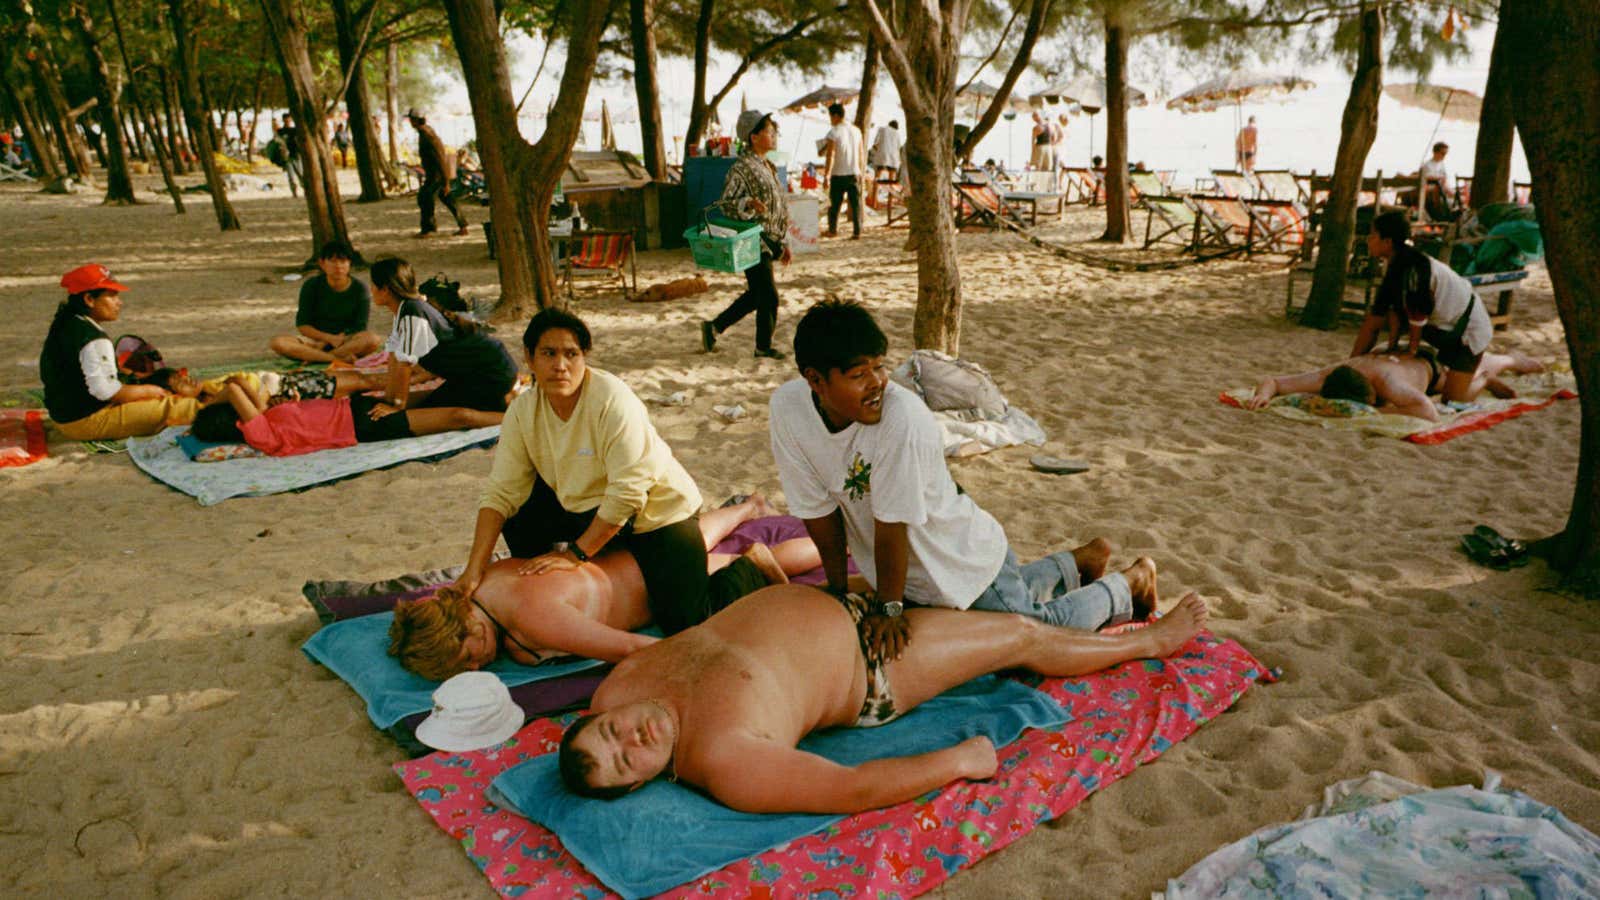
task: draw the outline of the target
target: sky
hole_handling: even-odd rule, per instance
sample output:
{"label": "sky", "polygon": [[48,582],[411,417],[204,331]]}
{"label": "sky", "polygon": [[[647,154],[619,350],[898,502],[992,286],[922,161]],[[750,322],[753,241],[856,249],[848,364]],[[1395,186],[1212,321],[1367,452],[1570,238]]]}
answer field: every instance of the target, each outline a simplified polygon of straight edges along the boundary
{"label": "sky", "polygon": [[[1177,169],[1180,189],[1214,168],[1232,168],[1236,116],[1256,116],[1259,133],[1259,168],[1331,173],[1351,77],[1336,61],[1304,66],[1296,57],[1252,68],[1277,74],[1294,74],[1316,85],[1273,102],[1248,103],[1207,113],[1185,114],[1164,107],[1169,97],[1224,71],[1169,72],[1163,78],[1174,90],[1158,96],[1153,90],[1149,105],[1129,110],[1129,159],[1155,169]],[[1452,174],[1470,175],[1477,123],[1441,120],[1437,114],[1411,109],[1385,95],[1379,109],[1379,133],[1367,160],[1366,173],[1414,173],[1436,139],[1452,146],[1446,165]],[[731,127],[743,98],[751,108],[774,109],[824,84],[847,87],[859,83],[861,59],[843,59],[819,80],[758,70],[747,73],[722,106],[722,120]],[[1487,75],[1493,25],[1471,28],[1458,37],[1472,50],[1470,58],[1436,67],[1428,81],[1481,94]],[[669,134],[683,135],[694,74],[689,60],[663,59],[658,65],[664,120]],[[454,73],[442,76],[441,91],[430,119],[448,144],[457,145],[471,136],[472,124],[464,85]],[[972,155],[977,162],[992,158],[1020,167],[1027,159],[1031,120],[1025,112],[1010,122],[1000,121]],[[780,151],[802,161],[816,158],[815,143],[828,128],[825,113],[815,110],[780,116]],[[1072,116],[1065,152],[1069,165],[1088,165],[1092,153],[1104,154],[1105,115]],[[560,75],[559,47],[551,56],[524,109],[523,132],[535,140],[543,126],[542,112],[552,100]],[[631,78],[592,83],[586,106],[593,117],[604,99],[615,117],[636,106]],[[519,35],[511,37],[513,91],[520,97],[532,80],[543,45]],[[884,73],[875,99],[873,129],[893,118],[904,120],[892,80]],[[713,53],[707,80],[713,89],[721,85],[739,62],[732,55]],[[637,152],[641,146],[637,122],[615,122],[619,147]],[[599,149],[599,121],[585,121],[580,148]],[[1028,71],[1016,87],[1019,97],[1043,88],[1042,78]],[[1529,179],[1520,143],[1513,149],[1513,180]],[[1138,43],[1131,53],[1130,69],[1149,69]],[[681,157],[681,145],[668,141],[666,154],[673,162]],[[1408,74],[1386,73],[1386,83],[1417,80]],[[980,79],[997,84],[1003,74],[991,68]],[[1048,41],[1042,41],[1035,59],[1049,56]],[[968,111],[957,120],[972,122],[977,117]]]}

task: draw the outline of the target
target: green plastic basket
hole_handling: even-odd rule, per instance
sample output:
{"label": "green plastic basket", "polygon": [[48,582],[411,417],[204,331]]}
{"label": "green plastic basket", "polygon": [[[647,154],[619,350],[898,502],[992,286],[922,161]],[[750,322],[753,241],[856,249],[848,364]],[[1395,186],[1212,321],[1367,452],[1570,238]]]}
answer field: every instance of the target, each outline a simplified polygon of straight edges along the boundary
{"label": "green plastic basket", "polygon": [[[738,273],[758,264],[761,258],[761,241],[762,227],[759,222],[740,222],[715,216],[706,216],[700,225],[693,226],[684,232],[684,237],[691,249],[696,265],[700,268],[731,273]],[[706,232],[705,223],[736,229],[738,233],[730,237],[717,237]]]}

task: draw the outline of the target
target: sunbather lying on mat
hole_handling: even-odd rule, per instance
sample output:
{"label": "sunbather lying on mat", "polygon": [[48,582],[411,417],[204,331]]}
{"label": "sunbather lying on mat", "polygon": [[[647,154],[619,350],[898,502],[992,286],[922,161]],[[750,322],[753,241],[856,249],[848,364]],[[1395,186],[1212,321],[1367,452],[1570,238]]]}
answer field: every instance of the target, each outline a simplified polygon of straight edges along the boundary
{"label": "sunbather lying on mat", "polygon": [[219,402],[201,409],[190,430],[200,440],[218,442],[243,442],[272,456],[286,456],[351,446],[359,442],[380,441],[498,425],[503,415],[461,407],[420,407],[390,413],[374,419],[371,413],[382,401],[363,395],[333,399],[317,399],[271,404],[265,388],[258,381],[253,388],[244,376],[231,376]]}
{"label": "sunbather lying on mat", "polygon": [[593,694],[594,714],[577,719],[562,739],[559,761],[563,781],[578,794],[616,797],[661,775],[698,787],[733,809],[752,812],[850,813],[900,803],[959,778],[988,779],[998,768],[995,749],[984,736],[920,756],[884,758],[849,768],[797,749],[798,741],[813,730],[835,727],[866,727],[886,723],[942,692],[983,674],[1018,667],[1051,676],[1083,675],[1130,660],[1170,656],[1201,629],[1209,616],[1205,603],[1192,592],[1153,625],[1126,633],[1100,634],[1052,626],[1015,614],[918,607],[905,611],[913,636],[898,659],[873,658],[861,626],[865,604],[853,595],[840,598],[807,585],[783,585],[760,590],[705,622],[628,656]]}
{"label": "sunbather lying on mat", "polygon": [[315,399],[334,399],[372,390],[382,390],[387,384],[387,371],[382,369],[375,371],[352,369],[317,371],[307,369],[284,372],[262,371],[241,371],[202,381],[190,376],[187,369],[161,368],[143,381],[148,384],[156,384],[181,397],[194,397],[207,404],[218,401],[232,378],[240,378],[247,391],[265,390],[270,405],[286,402]]}
{"label": "sunbather lying on mat", "polygon": [[[521,571],[529,560],[512,558],[490,565],[476,592],[469,597],[453,584],[431,596],[396,605],[389,652],[409,671],[440,682],[462,671],[483,668],[503,651],[518,663],[535,664],[560,656],[575,655],[614,662],[658,640],[634,632],[652,623],[644,578],[633,554],[619,547],[594,556],[592,565],[527,574]],[[696,624],[751,591],[819,567],[821,558],[810,538],[797,538],[774,545],[754,544],[739,556],[709,553],[708,608],[688,617]],[[708,551],[746,521],[777,514],[758,493],[744,502],[705,513],[697,519]]]}
{"label": "sunbather lying on mat", "polygon": [[[1262,409],[1275,395],[1314,391],[1329,399],[1347,399],[1377,407],[1379,412],[1412,416],[1438,422],[1439,415],[1430,396],[1442,393],[1448,374],[1431,349],[1424,347],[1415,355],[1380,353],[1354,357],[1341,363],[1298,374],[1269,377],[1262,382],[1245,406],[1252,410]],[[1536,360],[1521,354],[1483,353],[1467,394],[1474,397],[1486,388],[1497,398],[1514,398],[1517,392],[1499,378],[1506,372],[1524,374],[1542,371],[1544,366]]]}

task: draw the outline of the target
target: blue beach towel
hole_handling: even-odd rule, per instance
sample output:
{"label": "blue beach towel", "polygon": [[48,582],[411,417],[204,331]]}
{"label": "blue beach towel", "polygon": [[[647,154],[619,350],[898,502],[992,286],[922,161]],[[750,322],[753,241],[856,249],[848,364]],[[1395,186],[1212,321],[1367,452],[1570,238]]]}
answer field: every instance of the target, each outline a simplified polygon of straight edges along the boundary
{"label": "blue beach towel", "polygon": [[296,456],[234,459],[202,463],[192,461],[179,444],[179,437],[188,432],[188,426],[172,426],[151,437],[128,439],[128,455],[138,467],[157,480],[198,499],[201,506],[210,506],[238,496],[261,496],[297,490],[410,461],[435,461],[471,448],[492,446],[499,438],[500,425],[471,430],[451,432],[397,440],[372,442]]}
{"label": "blue beach towel", "polygon": [[[738,860],[823,829],[846,818],[842,815],[794,814],[753,814],[734,811],[689,788],[659,779],[624,797],[610,801],[582,799],[568,792],[560,782],[555,752],[505,770],[489,787],[490,800],[550,829],[591,874],[626,899],[660,893]],[[809,735],[799,747],[848,766],[879,758],[920,754],[952,745],[980,733],[1000,747],[1016,739],[1027,728],[1054,728],[1071,718],[1051,697],[1009,679],[985,676],[930,700],[899,720],[881,727],[836,729]]]}
{"label": "blue beach towel", "polygon": [[[336,622],[322,628],[303,645],[302,650],[310,658],[326,667],[351,686],[366,703],[369,717],[378,728],[387,729],[407,716],[431,710],[432,694],[439,684],[404,669],[396,658],[388,655],[388,630],[394,616],[391,611]],[[497,676],[509,687],[561,677],[601,666],[601,661],[582,658],[555,660],[536,667],[522,665],[502,656],[484,670]]]}

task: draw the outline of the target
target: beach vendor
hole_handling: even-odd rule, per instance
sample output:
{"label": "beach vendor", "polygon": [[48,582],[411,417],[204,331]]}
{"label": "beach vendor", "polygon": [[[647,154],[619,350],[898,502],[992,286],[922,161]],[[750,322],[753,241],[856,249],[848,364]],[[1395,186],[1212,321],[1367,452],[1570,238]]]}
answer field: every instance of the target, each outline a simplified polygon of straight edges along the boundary
{"label": "beach vendor", "polygon": [[[373,301],[394,313],[393,325],[385,346],[390,355],[384,402],[375,406],[370,414],[377,418],[410,407],[459,407],[498,414],[505,411],[517,377],[516,365],[500,342],[484,333],[475,321],[440,308],[419,292],[412,267],[404,260],[390,256],[372,263]],[[410,391],[417,368],[445,382],[414,402]]]}
{"label": "beach vendor", "polygon": [[[1261,382],[1245,405],[1250,410],[1263,409],[1276,395],[1297,393],[1318,393],[1324,398],[1349,400],[1376,407],[1379,413],[1406,415],[1438,422],[1439,414],[1430,397],[1443,391],[1448,374],[1430,347],[1423,347],[1416,355],[1369,354],[1306,372],[1268,377]],[[1498,398],[1508,399],[1516,397],[1516,390],[1499,378],[1507,371],[1522,374],[1544,371],[1543,363],[1521,354],[1486,353],[1481,359],[1468,394],[1474,398],[1485,388]]]}
{"label": "beach vendor", "polygon": [[123,301],[120,295],[128,289],[116,281],[104,265],[88,264],[65,273],[59,284],[69,293],[65,301],[58,306],[40,355],[40,370],[48,413],[63,435],[74,440],[102,440],[154,434],[169,425],[191,423],[200,405],[194,398],[176,396],[158,385],[121,383],[112,342],[102,325],[119,319]]}
{"label": "beach vendor", "polygon": [[1361,325],[1350,356],[1358,357],[1373,349],[1379,332],[1387,326],[1390,338],[1388,353],[1399,352],[1400,322],[1406,320],[1408,340],[1406,355],[1415,356],[1425,343],[1435,348],[1439,362],[1447,369],[1441,395],[1446,401],[1467,402],[1477,393],[1472,388],[1482,357],[1492,340],[1492,324],[1487,310],[1474,294],[1470,283],[1446,264],[1416,249],[1410,242],[1410,224],[1404,212],[1392,211],[1375,216],[1367,241],[1371,256],[1387,260],[1387,269],[1372,308]]}
{"label": "beach vendor", "polygon": [[999,523],[956,487],[945,462],[941,429],[920,396],[889,380],[884,362],[888,341],[865,307],[831,299],[814,305],[796,326],[795,359],[803,377],[779,386],[770,400],[770,443],[791,513],[803,519],[819,549],[830,592],[846,592],[846,556],[852,557],[877,595],[868,610],[865,634],[892,659],[904,645],[909,630],[903,612],[908,604],[1017,613],[1060,626],[1089,630],[1147,617],[1157,601],[1155,564],[1143,556],[1123,572],[1104,574],[1112,547],[1102,539],[1021,566]]}
{"label": "beach vendor", "polygon": [[1205,603],[1192,592],[1150,627],[1109,635],[1049,627],[1025,617],[921,608],[906,613],[915,639],[898,659],[875,655],[861,626],[865,602],[853,594],[837,598],[810,586],[793,584],[760,589],[703,624],[629,655],[596,689],[589,714],[576,720],[563,736],[557,762],[568,789],[590,797],[616,797],[663,775],[695,787],[732,809],[757,813],[853,813],[904,802],[957,779],[987,779],[998,769],[995,747],[982,735],[921,755],[883,758],[850,767],[798,749],[798,741],[814,730],[838,727],[871,727],[892,721],[937,695],[982,674],[1021,667],[1046,676],[1081,676],[1133,659],[1169,657],[1198,632],[1209,618]]}
{"label": "beach vendor", "polygon": [[762,224],[760,262],[744,271],[748,288],[715,318],[701,323],[702,350],[714,352],[718,336],[753,311],[757,314],[754,357],[781,359],[786,355],[772,346],[779,302],[772,266],[774,258],[786,266],[793,259],[788,242],[789,216],[785,190],[778,180],[776,168],[765,156],[777,147],[778,127],[770,114],[751,109],[741,113],[737,120],[737,134],[745,143],[745,149],[730,168],[720,200],[711,208],[729,218],[744,221],[758,221]]}
{"label": "beach vendor", "polygon": [[197,439],[210,442],[245,443],[271,456],[291,456],[371,442],[491,426],[500,422],[501,414],[458,407],[415,408],[383,416],[371,415],[379,400],[363,395],[271,403],[265,388],[256,380],[253,385],[243,374],[231,377],[218,402],[200,409],[190,430]]}
{"label": "beach vendor", "polygon": [[[593,557],[593,564],[530,575],[517,573],[526,559],[505,559],[490,565],[476,592],[470,596],[451,584],[431,596],[398,603],[391,628],[389,652],[409,671],[440,682],[462,671],[485,667],[502,653],[528,666],[571,655],[616,662],[632,652],[654,643],[658,638],[634,632],[652,622],[643,575],[632,553],[615,545]],[[737,555],[708,553],[709,582],[716,611],[762,586],[786,582],[788,575],[811,571],[819,564],[814,543],[800,536],[770,546],[757,542]],[[738,504],[717,508],[697,518],[704,545],[711,549],[749,519],[775,514],[758,494]]]}
{"label": "beach vendor", "polygon": [[276,336],[269,343],[269,349],[277,355],[308,362],[351,361],[376,351],[382,343],[382,336],[367,330],[372,297],[367,285],[350,273],[354,251],[342,240],[329,240],[319,249],[317,264],[320,272],[303,282],[299,292],[294,333]]}
{"label": "beach vendor", "polygon": [[670,634],[709,616],[706,550],[696,518],[703,499],[695,483],[653,427],[643,403],[619,377],[586,364],[593,338],[581,318],[551,307],[533,316],[522,337],[535,386],[518,397],[507,411],[487,488],[480,502],[469,559],[456,585],[470,597],[482,582],[498,538],[503,535],[512,556],[528,559],[517,570],[524,575],[592,565],[591,559],[615,541],[634,555],[646,586],[652,621]]}

